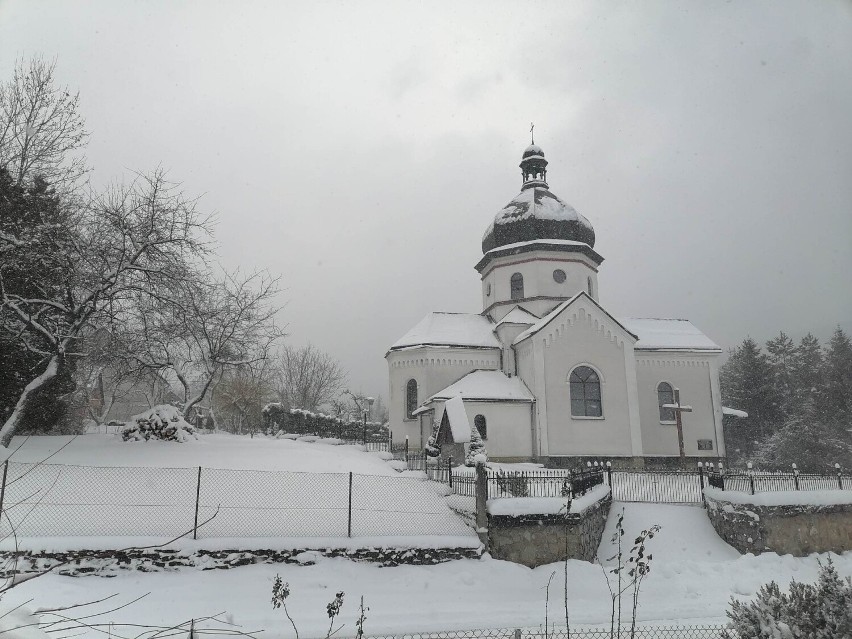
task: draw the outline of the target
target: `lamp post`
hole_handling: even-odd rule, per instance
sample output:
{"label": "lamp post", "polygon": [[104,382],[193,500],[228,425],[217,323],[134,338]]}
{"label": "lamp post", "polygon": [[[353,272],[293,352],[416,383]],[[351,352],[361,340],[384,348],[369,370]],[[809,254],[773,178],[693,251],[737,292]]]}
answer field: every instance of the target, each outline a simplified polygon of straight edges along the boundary
{"label": "lamp post", "polygon": [[366,448],[367,430],[367,417],[371,410],[373,404],[375,400],[371,397],[365,398],[367,403],[367,407],[362,411],[363,419],[363,443]]}

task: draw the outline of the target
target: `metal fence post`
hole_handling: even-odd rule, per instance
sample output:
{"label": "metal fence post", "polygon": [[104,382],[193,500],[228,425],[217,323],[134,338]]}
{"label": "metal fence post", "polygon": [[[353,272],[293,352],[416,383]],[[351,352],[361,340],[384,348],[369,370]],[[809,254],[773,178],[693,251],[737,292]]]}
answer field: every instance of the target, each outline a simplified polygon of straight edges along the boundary
{"label": "metal fence post", "polygon": [[798,480],[799,471],[798,471],[796,463],[792,463],[793,474],[793,478],[794,482],[795,490],[800,490],[799,479]]}
{"label": "metal fence post", "polygon": [[[841,468],[839,463],[835,463],[835,468],[837,472],[837,476],[839,489],[843,489],[842,477],[842,473]],[[4,474],[4,486],[5,484],[5,472]]]}
{"label": "metal fence post", "polygon": [[353,482],[353,472],[349,471],[348,498],[348,537],[352,538],[352,498],[353,490],[352,492]]}
{"label": "metal fence post", "polygon": [[450,488],[454,487],[453,486],[452,467],[452,456],[449,456],[447,461],[448,483]]}
{"label": "metal fence post", "polygon": [[197,472],[197,487],[196,491],[195,512],[194,520],[193,539],[197,539],[198,518],[199,512],[200,491],[201,481],[201,473],[203,467],[199,466]]}
{"label": "metal fence post", "polygon": [[408,462],[409,458],[409,438],[406,434],[405,441],[405,459],[406,463]]}
{"label": "metal fence post", "polygon": [[698,471],[699,477],[700,487],[702,494],[705,486],[704,481],[704,467],[702,462],[698,462]]}
{"label": "metal fence post", "polygon": [[5,497],[5,493],[9,461],[7,458],[4,463],[3,469],[2,482],[2,487],[0,487],[0,526],[2,523],[3,508]]}
{"label": "metal fence post", "polygon": [[754,478],[752,468],[752,463],[748,461],[747,465],[750,489],[752,495],[756,494],[755,493],[755,489]]}
{"label": "metal fence post", "polygon": [[610,488],[610,492],[612,493],[612,466],[611,461],[607,461],[606,465],[607,477],[607,482]]}
{"label": "metal fence post", "polygon": [[521,639],[521,630],[519,629],[515,629],[514,634],[514,639]]}

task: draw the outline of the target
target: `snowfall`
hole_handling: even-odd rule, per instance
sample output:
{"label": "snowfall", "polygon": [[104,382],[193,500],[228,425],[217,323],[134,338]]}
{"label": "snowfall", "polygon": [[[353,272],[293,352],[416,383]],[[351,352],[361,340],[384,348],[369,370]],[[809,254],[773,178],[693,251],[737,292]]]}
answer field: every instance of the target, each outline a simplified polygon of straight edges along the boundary
{"label": "snowfall", "polygon": [[[563,564],[552,564],[533,569],[488,557],[451,561],[437,565],[385,567],[307,552],[302,557],[304,565],[253,565],[224,570],[183,569],[167,572],[118,571],[111,577],[68,577],[50,573],[22,584],[3,596],[0,614],[25,606],[0,620],[0,625],[22,620],[26,609],[63,606],[117,595],[91,612],[108,611],[130,601],[131,605],[93,619],[98,622],[169,625],[216,614],[245,631],[263,630],[262,637],[294,637],[294,633],[283,612],[270,604],[272,583],[278,574],[291,586],[287,604],[302,637],[325,636],[328,626],[326,606],[338,592],[345,592],[338,637],[354,636],[359,599],[363,596],[367,610],[366,635],[411,633],[454,629],[540,627],[544,622],[547,582],[551,604],[550,619],[565,614],[555,603],[563,600]],[[821,554],[803,558],[773,554],[741,555],[717,536],[700,506],[622,503],[614,502],[599,554],[610,558],[615,513],[624,512],[628,540],[642,529],[658,523],[662,530],[649,544],[654,566],[643,587],[638,617],[646,625],[715,625],[725,623],[729,598],[750,599],[763,583],[774,580],[785,586],[792,579],[815,582]],[[381,477],[399,474],[381,455],[363,452],[356,447],[276,439],[207,435],[189,443],[123,442],[115,436],[89,435],[70,440],[66,437],[15,438],[11,446],[14,461],[88,465],[171,467],[195,467],[312,472],[355,472]],[[568,562],[568,596],[571,626],[595,626],[609,623],[609,597],[602,566],[574,560]],[[852,553],[831,556],[841,576],[852,575]],[[14,635],[23,638],[47,636],[29,628]],[[77,636],[109,636],[99,630]],[[411,535],[409,542],[417,545],[419,538]]]}

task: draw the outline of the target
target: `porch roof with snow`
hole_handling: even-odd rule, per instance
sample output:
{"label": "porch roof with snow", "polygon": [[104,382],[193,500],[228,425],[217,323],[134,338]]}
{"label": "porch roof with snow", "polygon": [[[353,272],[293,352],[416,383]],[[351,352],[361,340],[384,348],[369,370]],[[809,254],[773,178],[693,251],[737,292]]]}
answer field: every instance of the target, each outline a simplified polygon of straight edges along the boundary
{"label": "porch roof with snow", "polygon": [[534,402],[534,396],[522,380],[518,377],[509,377],[501,371],[491,370],[475,370],[428,398],[423,404],[423,408],[435,401],[447,400],[454,397],[460,397],[466,401]]}
{"label": "porch roof with snow", "polygon": [[634,346],[635,350],[651,351],[655,350],[668,351],[707,352],[719,352],[723,350],[690,322],[684,319],[632,318],[627,318],[620,320],[629,330],[637,335],[639,339]]}
{"label": "porch roof with snow", "polygon": [[450,347],[454,346],[472,348],[489,348],[500,349],[501,345],[493,332],[494,325],[489,318],[478,314],[439,312],[432,312],[427,315],[410,330],[392,345],[388,351],[393,351],[409,348],[424,346],[439,346]]}

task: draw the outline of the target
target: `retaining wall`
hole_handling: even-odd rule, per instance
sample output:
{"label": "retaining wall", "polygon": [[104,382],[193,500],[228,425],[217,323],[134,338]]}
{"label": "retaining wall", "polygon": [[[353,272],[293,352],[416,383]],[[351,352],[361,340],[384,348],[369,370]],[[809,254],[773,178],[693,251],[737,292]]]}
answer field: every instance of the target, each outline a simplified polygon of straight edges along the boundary
{"label": "retaining wall", "polygon": [[813,553],[830,551],[839,553],[852,550],[852,503],[823,505],[764,505],[749,503],[736,503],[742,501],[741,494],[731,494],[730,500],[726,499],[724,491],[705,491],[706,509],[712,525],[721,538],[742,553],[759,554],[765,552],[803,556]]}
{"label": "retaining wall", "polygon": [[611,496],[607,493],[606,497],[594,503],[579,513],[536,515],[488,515],[488,534],[489,550],[493,557],[515,562],[531,567],[571,559],[594,561],[611,505]]}

